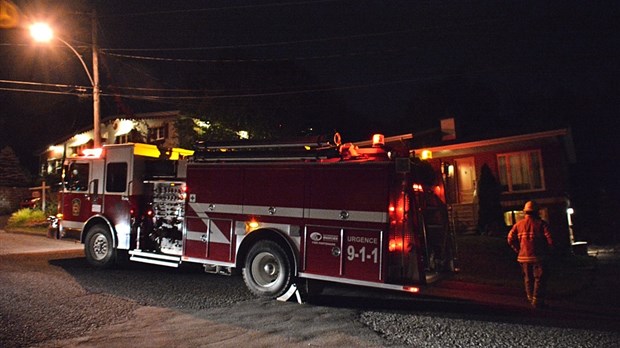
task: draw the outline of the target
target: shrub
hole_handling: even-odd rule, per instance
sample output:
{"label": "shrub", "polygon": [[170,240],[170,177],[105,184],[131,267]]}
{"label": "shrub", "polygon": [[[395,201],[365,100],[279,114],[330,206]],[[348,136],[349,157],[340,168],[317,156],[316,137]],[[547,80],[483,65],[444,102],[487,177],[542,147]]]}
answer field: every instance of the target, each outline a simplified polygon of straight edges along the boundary
{"label": "shrub", "polygon": [[28,227],[44,225],[47,223],[47,217],[45,213],[40,210],[27,208],[23,208],[13,213],[9,219],[7,226],[10,227]]}

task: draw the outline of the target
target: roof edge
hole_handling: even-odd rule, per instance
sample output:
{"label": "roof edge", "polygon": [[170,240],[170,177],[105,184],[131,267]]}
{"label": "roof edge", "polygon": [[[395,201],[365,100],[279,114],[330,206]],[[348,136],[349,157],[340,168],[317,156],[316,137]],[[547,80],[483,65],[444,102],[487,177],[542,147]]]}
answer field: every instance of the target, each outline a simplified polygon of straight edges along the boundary
{"label": "roof edge", "polygon": [[427,147],[422,147],[416,148],[417,150],[426,149],[434,152],[456,150],[475,147],[490,146],[514,142],[519,142],[551,137],[558,136],[566,136],[570,134],[567,128],[541,132],[525,134],[513,136],[483,140],[439,146]]}

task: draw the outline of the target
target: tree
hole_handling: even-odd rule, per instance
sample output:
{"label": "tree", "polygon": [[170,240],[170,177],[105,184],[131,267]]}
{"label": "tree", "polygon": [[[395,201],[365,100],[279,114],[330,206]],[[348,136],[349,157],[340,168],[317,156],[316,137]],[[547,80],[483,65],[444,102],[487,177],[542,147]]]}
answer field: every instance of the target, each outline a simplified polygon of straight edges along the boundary
{"label": "tree", "polygon": [[28,186],[30,182],[27,174],[20,164],[16,154],[10,146],[6,146],[0,150],[0,186]]}
{"label": "tree", "polygon": [[255,62],[207,67],[205,73],[188,76],[188,85],[201,85],[204,89],[204,97],[198,104],[186,103],[180,108],[184,114],[210,124],[199,136],[200,140],[209,141],[218,141],[239,139],[238,131],[247,131],[249,139],[260,140],[288,139],[306,135],[312,130],[312,135],[332,134],[337,130],[347,136],[351,133],[346,129],[353,129],[359,122],[350,111],[344,100],[344,96],[329,88],[333,86],[319,84],[315,77],[295,62],[290,62]]}
{"label": "tree", "polygon": [[480,179],[478,185],[479,212],[478,223],[479,230],[481,234],[495,234],[499,233],[503,222],[503,215],[500,201],[501,189],[499,184],[488,165],[485,163],[481,169]]}

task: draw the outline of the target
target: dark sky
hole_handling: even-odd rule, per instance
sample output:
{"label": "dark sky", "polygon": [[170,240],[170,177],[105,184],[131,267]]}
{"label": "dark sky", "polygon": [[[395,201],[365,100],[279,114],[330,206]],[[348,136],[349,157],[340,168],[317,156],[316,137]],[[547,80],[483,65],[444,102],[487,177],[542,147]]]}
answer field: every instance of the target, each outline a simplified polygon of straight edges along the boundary
{"label": "dark sky", "polygon": [[[89,13],[96,7],[98,18],[98,38],[101,49],[101,76],[104,93],[121,94],[126,97],[103,97],[103,115],[195,107],[205,93],[215,100],[245,105],[269,105],[268,112],[295,115],[307,124],[341,131],[346,139],[363,137],[378,131],[390,135],[435,128],[440,118],[455,117],[463,133],[482,135],[500,131],[531,131],[569,127],[573,128],[580,162],[597,165],[596,172],[612,172],[619,147],[615,139],[618,130],[620,41],[615,25],[619,14],[617,2],[569,1],[414,1],[276,0],[180,1],[105,1],[15,1],[27,17],[50,20],[62,36],[82,53],[90,67],[91,23]],[[92,120],[92,103],[85,97],[6,91],[10,88],[43,89],[0,82],[0,145],[10,144],[24,157]],[[21,30],[0,30],[0,80],[88,86],[88,81],[76,57],[63,46],[35,47]],[[153,95],[156,102],[139,102],[128,95]],[[76,88],[45,88],[66,93],[79,93]],[[127,88],[152,88],[146,91]]]}

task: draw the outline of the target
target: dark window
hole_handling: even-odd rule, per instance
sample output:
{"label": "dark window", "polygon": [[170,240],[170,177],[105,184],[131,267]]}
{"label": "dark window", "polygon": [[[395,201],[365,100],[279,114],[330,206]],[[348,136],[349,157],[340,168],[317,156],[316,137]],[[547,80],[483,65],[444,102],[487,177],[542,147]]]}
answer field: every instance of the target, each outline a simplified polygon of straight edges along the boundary
{"label": "dark window", "polygon": [[89,163],[74,163],[76,162],[70,164],[68,174],[67,186],[70,191],[87,191],[88,187],[89,169]]}
{"label": "dark window", "polygon": [[162,141],[168,138],[168,125],[169,124],[165,123],[164,124],[158,127],[149,128],[148,131],[148,141],[151,142]]}
{"label": "dark window", "polygon": [[128,165],[124,162],[119,163],[110,163],[107,165],[106,184],[106,192],[126,192],[127,172]]}
{"label": "dark window", "polygon": [[125,135],[116,136],[115,139],[115,144],[124,144],[129,142],[129,134],[123,134]]}

